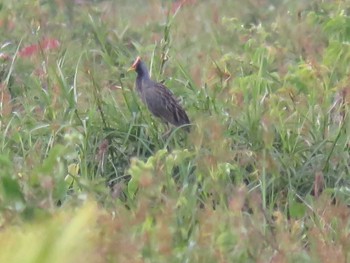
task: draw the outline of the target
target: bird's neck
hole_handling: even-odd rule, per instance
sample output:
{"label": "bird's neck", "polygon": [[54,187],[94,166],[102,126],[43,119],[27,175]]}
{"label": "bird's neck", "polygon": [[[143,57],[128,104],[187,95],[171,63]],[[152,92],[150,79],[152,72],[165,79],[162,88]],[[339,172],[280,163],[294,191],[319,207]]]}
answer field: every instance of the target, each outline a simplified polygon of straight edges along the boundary
{"label": "bird's neck", "polygon": [[138,78],[146,79],[150,79],[149,73],[147,68],[145,64],[141,61],[138,66],[137,65],[136,71],[138,75]]}

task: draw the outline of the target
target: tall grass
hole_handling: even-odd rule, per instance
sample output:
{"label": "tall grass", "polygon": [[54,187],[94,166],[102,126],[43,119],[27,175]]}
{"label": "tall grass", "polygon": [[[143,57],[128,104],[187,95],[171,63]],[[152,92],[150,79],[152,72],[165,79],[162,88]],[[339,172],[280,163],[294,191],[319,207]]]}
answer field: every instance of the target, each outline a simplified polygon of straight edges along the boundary
{"label": "tall grass", "polygon": [[[349,89],[348,84],[349,62],[349,6],[347,2],[291,1],[185,1],[57,1],[35,2],[24,0],[17,3],[6,1],[0,6],[0,168],[0,262],[305,262],[348,262],[349,176]],[[163,137],[165,126],[150,114],[134,92],[135,75],[126,71],[138,54],[148,65],[153,79],[164,83],[180,100],[190,117],[192,124],[190,135],[175,128],[168,138]]]}

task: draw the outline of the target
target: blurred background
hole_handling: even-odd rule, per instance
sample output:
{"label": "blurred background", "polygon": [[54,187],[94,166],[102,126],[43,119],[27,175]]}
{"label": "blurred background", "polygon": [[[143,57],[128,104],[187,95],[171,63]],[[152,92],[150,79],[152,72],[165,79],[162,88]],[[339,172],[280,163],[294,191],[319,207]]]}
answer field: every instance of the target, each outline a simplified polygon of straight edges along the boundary
{"label": "blurred background", "polygon": [[[239,1],[210,0],[148,1],[135,0],[99,1],[76,0],[16,1],[4,0],[0,7],[0,262],[300,262],[347,262],[350,244],[348,240],[349,198],[349,74],[350,4],[346,1],[259,0]],[[169,138],[162,137],[166,127],[149,113],[134,92],[135,73],[126,72],[137,56],[142,56],[154,80],[164,83],[179,99],[194,125],[189,136],[175,129]]]}

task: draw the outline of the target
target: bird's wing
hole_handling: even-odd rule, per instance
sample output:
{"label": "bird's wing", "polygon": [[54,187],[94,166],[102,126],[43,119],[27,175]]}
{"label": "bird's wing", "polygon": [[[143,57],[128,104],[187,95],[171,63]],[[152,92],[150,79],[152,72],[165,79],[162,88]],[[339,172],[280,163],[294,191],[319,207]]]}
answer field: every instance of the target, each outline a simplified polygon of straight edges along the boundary
{"label": "bird's wing", "polygon": [[146,90],[146,96],[147,105],[150,111],[156,116],[162,119],[163,121],[168,122],[176,126],[185,124],[189,124],[190,122],[186,113],[177,100],[171,91],[162,84],[158,83],[154,83],[153,88]]}

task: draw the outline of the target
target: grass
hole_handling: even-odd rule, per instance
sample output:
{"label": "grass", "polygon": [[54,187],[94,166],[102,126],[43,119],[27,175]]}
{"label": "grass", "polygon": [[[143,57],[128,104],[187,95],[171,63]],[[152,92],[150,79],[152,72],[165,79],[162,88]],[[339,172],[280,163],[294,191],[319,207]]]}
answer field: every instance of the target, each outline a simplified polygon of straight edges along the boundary
{"label": "grass", "polygon": [[[23,0],[18,2],[6,1],[0,5],[0,179],[0,262],[294,262],[349,262],[349,132],[349,10],[348,2],[296,1],[185,1],[180,5],[175,1],[34,1]],[[190,135],[176,128],[168,138],[161,137],[165,127],[146,110],[133,90],[135,74],[126,72],[137,55],[142,56],[148,65],[153,79],[164,82],[180,99],[193,124]]]}

